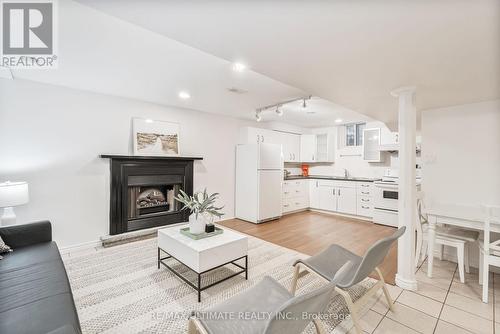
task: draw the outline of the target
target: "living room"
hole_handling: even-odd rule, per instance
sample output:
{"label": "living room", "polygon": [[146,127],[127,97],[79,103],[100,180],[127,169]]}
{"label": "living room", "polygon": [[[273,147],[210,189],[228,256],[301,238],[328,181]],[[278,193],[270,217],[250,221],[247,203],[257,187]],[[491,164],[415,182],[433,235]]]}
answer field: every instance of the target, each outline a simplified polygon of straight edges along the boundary
{"label": "living room", "polygon": [[[50,7],[24,7],[13,1],[1,1],[5,22],[0,77],[0,201],[3,214],[0,235],[7,247],[0,264],[1,304],[0,333],[186,333],[265,333],[285,331],[292,326],[296,331],[339,333],[492,333],[497,326],[495,246],[500,198],[499,5],[495,0],[472,4],[464,1],[415,4],[384,1],[377,3],[236,3],[77,1],[44,1]],[[33,24],[26,30],[32,40],[50,46],[51,52],[33,51],[26,56],[14,42],[16,15],[30,10],[27,21],[51,17],[50,38]],[[295,309],[320,319],[282,320],[268,315],[299,301],[294,296],[306,296],[323,307],[302,304]],[[252,319],[222,317],[212,321],[202,316],[229,310]],[[279,304],[264,299],[277,292]]]}

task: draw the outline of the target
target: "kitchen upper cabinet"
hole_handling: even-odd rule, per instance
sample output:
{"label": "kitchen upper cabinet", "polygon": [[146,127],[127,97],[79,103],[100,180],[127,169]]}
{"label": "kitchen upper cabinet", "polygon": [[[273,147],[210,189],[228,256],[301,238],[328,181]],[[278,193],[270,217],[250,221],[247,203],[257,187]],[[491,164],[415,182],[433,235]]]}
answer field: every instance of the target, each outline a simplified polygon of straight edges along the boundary
{"label": "kitchen upper cabinet", "polygon": [[300,162],[300,135],[290,133],[286,133],[282,132],[283,133],[279,133],[280,140],[282,145],[284,160],[286,162]]}
{"label": "kitchen upper cabinet", "polygon": [[302,135],[300,139],[300,156],[302,162],[333,162],[335,153],[334,148],[335,143],[334,140],[334,135],[329,133],[323,133],[325,134],[320,134]]}
{"label": "kitchen upper cabinet", "polygon": [[364,129],[363,134],[363,160],[367,162],[382,162],[382,155],[380,149],[380,136],[381,132],[380,128],[372,128],[370,129]]}
{"label": "kitchen upper cabinet", "polygon": [[352,187],[337,187],[337,212],[354,215],[356,215],[357,211],[357,191],[355,185],[352,185]]}
{"label": "kitchen upper cabinet", "polygon": [[319,209],[320,207],[320,192],[319,181],[317,180],[313,179],[309,180],[309,195],[310,207],[315,209]]}
{"label": "kitchen upper cabinet", "polygon": [[245,143],[265,143],[278,144],[282,144],[281,142],[280,133],[275,131],[266,129],[251,127],[242,128],[240,135],[240,142]]}
{"label": "kitchen upper cabinet", "polygon": [[322,134],[316,134],[316,162],[334,162],[335,158],[335,138],[333,134],[329,133]]}
{"label": "kitchen upper cabinet", "polygon": [[316,162],[316,135],[312,134],[307,134],[309,135],[301,135],[300,140],[300,158],[301,162]]}

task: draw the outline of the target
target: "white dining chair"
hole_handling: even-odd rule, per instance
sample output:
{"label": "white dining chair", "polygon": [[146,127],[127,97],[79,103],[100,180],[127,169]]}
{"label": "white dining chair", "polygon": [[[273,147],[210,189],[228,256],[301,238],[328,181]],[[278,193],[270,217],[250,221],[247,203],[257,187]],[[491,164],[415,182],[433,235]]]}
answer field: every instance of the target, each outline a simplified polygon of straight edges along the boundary
{"label": "white dining chair", "polygon": [[491,224],[500,224],[500,206],[483,205],[482,207],[484,216],[484,240],[479,241],[480,256],[479,267],[479,284],[483,285],[482,299],[484,303],[488,303],[489,268],[489,266],[493,266],[500,267],[500,240],[490,241]]}
{"label": "white dining chair", "polygon": [[[439,245],[439,260],[443,259],[444,246],[456,248],[459,273],[461,283],[465,283],[465,277],[464,268],[466,273],[470,273],[469,258],[469,250],[470,244],[475,243],[478,239],[479,233],[476,231],[444,226],[437,226],[436,231],[435,244]],[[428,237],[427,233],[428,225],[427,215],[425,213],[423,199],[423,193],[419,192],[417,196],[417,211],[416,234],[417,238],[416,242],[415,265],[417,267],[419,262],[424,260],[426,255],[433,256],[433,254],[427,254],[428,246],[427,248]]]}

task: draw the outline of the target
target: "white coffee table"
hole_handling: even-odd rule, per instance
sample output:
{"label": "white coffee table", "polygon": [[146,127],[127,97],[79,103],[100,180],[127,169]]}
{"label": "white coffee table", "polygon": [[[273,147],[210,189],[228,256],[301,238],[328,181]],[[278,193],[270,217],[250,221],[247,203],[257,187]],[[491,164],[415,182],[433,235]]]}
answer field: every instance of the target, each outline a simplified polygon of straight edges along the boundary
{"label": "white coffee table", "polygon": [[[244,235],[225,229],[222,234],[198,240],[192,239],[180,233],[180,229],[188,226],[188,224],[165,228],[158,230],[158,269],[160,269],[160,264],[162,264],[198,292],[198,302],[201,302],[201,291],[209,288],[215,285],[245,272],[245,279],[248,279],[248,238]],[[220,280],[203,287],[201,285],[201,276],[213,270],[230,264],[242,269]],[[163,261],[172,258],[188,267],[197,274],[197,285],[195,285]],[[234,262],[245,258],[245,267]],[[161,258],[162,250],[168,256]]]}

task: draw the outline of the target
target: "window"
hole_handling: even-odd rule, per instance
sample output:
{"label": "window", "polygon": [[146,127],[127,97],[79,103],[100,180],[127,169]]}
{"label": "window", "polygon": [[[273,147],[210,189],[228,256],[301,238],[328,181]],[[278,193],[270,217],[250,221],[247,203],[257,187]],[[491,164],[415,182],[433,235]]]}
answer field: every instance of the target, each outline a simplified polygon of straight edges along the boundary
{"label": "window", "polygon": [[363,131],[365,128],[366,124],[364,123],[352,123],[354,124],[349,124],[345,125],[345,135],[346,133],[345,144],[347,146],[361,146],[363,143]]}

